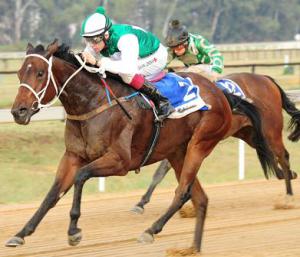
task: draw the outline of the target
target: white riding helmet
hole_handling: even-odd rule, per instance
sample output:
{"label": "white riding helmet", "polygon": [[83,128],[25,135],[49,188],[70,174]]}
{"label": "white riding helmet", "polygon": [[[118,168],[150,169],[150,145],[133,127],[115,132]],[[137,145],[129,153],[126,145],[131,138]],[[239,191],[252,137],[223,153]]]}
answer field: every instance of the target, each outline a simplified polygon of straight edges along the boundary
{"label": "white riding helmet", "polygon": [[81,31],[80,35],[84,37],[91,37],[103,34],[104,33],[109,30],[112,24],[109,18],[105,15],[105,11],[103,7],[98,7],[95,13],[86,17],[82,24]]}

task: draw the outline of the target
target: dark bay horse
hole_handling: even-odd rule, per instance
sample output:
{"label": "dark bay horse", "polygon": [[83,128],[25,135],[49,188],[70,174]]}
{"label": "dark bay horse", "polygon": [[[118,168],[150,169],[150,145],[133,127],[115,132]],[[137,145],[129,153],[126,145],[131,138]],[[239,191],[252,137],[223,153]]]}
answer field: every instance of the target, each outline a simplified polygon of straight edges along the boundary
{"label": "dark bay horse", "polygon": [[[65,152],[61,159],[53,185],[38,210],[23,228],[7,242],[5,246],[16,246],[24,244],[24,238],[33,233],[44,216],[74,184],[73,204],[70,213],[70,223],[68,231],[70,245],[77,245],[81,239],[81,231],[77,225],[80,214],[80,207],[83,184],[91,177],[124,176],[131,170],[139,169],[152,134],[152,124],[154,119],[152,111],[142,109],[138,107],[138,102],[132,99],[122,103],[132,117],[131,121],[116,104],[109,108],[104,87],[101,83],[99,76],[81,70],[80,66],[72,53],[55,41],[45,49],[40,45],[34,47],[28,43],[25,60],[17,75],[21,83],[12,110],[15,121],[20,124],[28,124],[32,115],[58,95],[60,100],[68,114],[65,130]],[[140,241],[147,242],[152,242],[155,234],[159,233],[170,218],[191,198],[197,209],[197,214],[193,247],[200,252],[201,242],[208,201],[207,197],[196,175],[203,161],[211,152],[221,139],[227,136],[232,125],[232,111],[228,101],[222,92],[206,79],[196,74],[187,74],[195,84],[201,88],[201,95],[206,103],[213,107],[210,111],[202,112],[198,111],[180,119],[168,119],[164,121],[159,140],[150,158],[146,164],[150,164],[164,159],[168,159],[175,171],[179,184],[175,192],[174,198],[170,206],[162,216],[148,229],[140,236]],[[259,139],[264,156],[266,165],[272,166],[273,156],[265,142],[262,134],[260,117],[255,107],[242,100],[236,108],[247,115],[253,122],[255,129],[254,135]],[[119,99],[134,92],[117,78],[108,75],[106,82]]]}
{"label": "dark bay horse", "polygon": [[[292,185],[290,180],[296,178],[297,174],[290,169],[289,154],[284,145],[282,136],[283,126],[283,118],[282,109],[286,111],[291,117],[289,124],[291,131],[288,139],[294,142],[298,141],[300,137],[300,111],[296,108],[294,103],[290,100],[282,89],[273,78],[262,75],[246,73],[237,73],[224,77],[235,81],[241,88],[247,97],[253,99],[253,103],[257,108],[261,116],[263,131],[266,140],[276,159],[276,174],[277,178],[285,180],[286,190],[286,195],[293,195]],[[253,129],[252,124],[245,121],[246,117],[242,115],[233,115],[232,123],[232,127],[227,135],[236,137],[245,141],[250,146],[254,148],[258,146],[253,140]],[[167,160],[164,160],[153,175],[153,180],[148,189],[137,204],[132,210],[138,213],[142,213],[144,209],[144,205],[148,203],[154,190],[171,168]]]}

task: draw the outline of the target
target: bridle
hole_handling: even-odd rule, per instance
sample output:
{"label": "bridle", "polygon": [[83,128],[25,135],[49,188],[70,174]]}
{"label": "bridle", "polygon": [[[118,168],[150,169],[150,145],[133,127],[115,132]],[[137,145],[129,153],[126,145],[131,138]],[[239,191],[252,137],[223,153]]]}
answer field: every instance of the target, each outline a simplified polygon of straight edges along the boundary
{"label": "bridle", "polygon": [[[29,84],[25,83],[21,83],[19,87],[24,87],[31,91],[37,100],[33,102],[32,107],[34,111],[49,107],[53,105],[59,98],[64,89],[71,79],[78,74],[85,65],[86,61],[84,59],[84,61],[80,67],[69,77],[61,88],[59,92],[52,70],[53,58],[53,56],[50,57],[48,61],[45,57],[38,54],[29,54],[25,56],[25,59],[31,57],[36,57],[41,59],[47,63],[48,65],[48,75],[46,85],[38,92],[35,91]],[[50,80],[52,83],[56,93],[56,97],[53,98],[50,102],[46,104],[42,104],[42,101],[48,88],[50,84]],[[37,106],[35,107],[36,102]]]}
{"label": "bridle", "polygon": [[[101,80],[104,86],[109,92],[106,93],[109,100],[108,104],[103,105],[88,113],[80,115],[73,115],[67,114],[67,118],[73,120],[85,120],[90,118],[117,104],[120,106],[129,119],[133,119],[128,112],[123,106],[120,102],[128,101],[131,97],[136,96],[136,93],[127,97],[122,97],[119,99],[115,97],[113,93],[109,87],[104,80],[106,76],[105,71],[102,67],[91,67],[86,65],[86,59],[82,60],[80,56],[76,54],[75,57],[81,65],[65,82],[59,91],[52,71],[53,57],[52,55],[49,60],[42,56],[37,54],[29,54],[25,56],[25,59],[29,57],[36,57],[41,59],[48,64],[48,75],[46,85],[37,93],[29,84],[25,83],[21,83],[19,87],[24,87],[31,91],[37,100],[33,103],[31,109],[35,111],[52,106],[58,99],[71,79],[75,76],[84,68],[89,72],[94,73],[98,73],[102,76]],[[46,104],[41,103],[50,84],[50,80],[54,87],[56,92],[56,96],[50,102]],[[110,102],[109,93],[111,93],[114,97],[114,101]],[[38,105],[35,107],[35,103]]]}

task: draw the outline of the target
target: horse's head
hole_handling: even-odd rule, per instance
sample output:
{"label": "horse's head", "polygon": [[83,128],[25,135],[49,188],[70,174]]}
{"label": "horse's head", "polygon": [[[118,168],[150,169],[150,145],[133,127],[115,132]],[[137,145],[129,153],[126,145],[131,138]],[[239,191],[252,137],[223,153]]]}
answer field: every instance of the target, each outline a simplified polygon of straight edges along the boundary
{"label": "horse's head", "polygon": [[43,46],[39,45],[35,48],[29,43],[27,47],[25,59],[18,73],[18,77],[20,82],[20,86],[18,92],[11,110],[12,116],[13,114],[16,123],[27,125],[30,121],[31,116],[38,112],[42,106],[52,100],[55,96],[57,92],[57,88],[53,77],[51,69],[52,67],[52,55],[58,50],[58,43],[56,39],[45,50]]}

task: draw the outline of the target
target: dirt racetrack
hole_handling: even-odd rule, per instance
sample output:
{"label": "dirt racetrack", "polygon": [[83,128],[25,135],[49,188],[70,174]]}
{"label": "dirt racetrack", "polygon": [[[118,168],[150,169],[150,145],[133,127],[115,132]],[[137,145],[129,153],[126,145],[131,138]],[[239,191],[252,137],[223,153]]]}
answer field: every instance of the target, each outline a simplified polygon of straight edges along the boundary
{"label": "dirt racetrack", "polygon": [[[105,256],[116,257],[120,256],[157,257],[166,255],[166,249],[173,248],[185,248],[190,246],[192,241],[194,225],[194,219],[182,219],[177,215],[172,218],[161,233],[155,239],[155,243],[148,245],[137,243],[136,238],[158,218],[159,214],[165,210],[173,197],[173,191],[168,190],[156,192],[151,203],[147,207],[144,215],[134,214],[128,211],[138,200],[142,192],[137,192],[122,194],[101,194],[94,196],[83,197],[82,214],[79,224],[83,231],[83,238],[80,244],[74,248],[67,245],[67,231],[69,219],[70,199],[63,199],[55,208],[51,210],[33,235],[26,238],[26,244],[18,248],[4,248],[5,241],[19,231],[32,214],[36,210],[38,203],[22,205],[0,205],[0,256],[6,257],[13,256],[44,257],[53,256],[57,257],[64,256],[72,257],[79,256]],[[220,256],[253,256],[266,257],[289,256],[300,257],[300,188],[299,179],[293,182],[296,197],[294,201],[296,208],[284,210],[274,210],[274,203],[278,198],[283,199],[284,181],[256,181],[217,185],[205,187],[210,200],[201,256],[207,257]]]}

